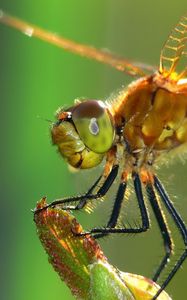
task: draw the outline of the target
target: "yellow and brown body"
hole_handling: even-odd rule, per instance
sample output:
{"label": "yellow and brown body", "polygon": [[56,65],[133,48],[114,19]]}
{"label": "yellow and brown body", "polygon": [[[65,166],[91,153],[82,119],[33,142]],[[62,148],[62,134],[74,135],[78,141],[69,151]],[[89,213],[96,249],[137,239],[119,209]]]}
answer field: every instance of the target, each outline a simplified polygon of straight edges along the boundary
{"label": "yellow and brown body", "polygon": [[161,75],[155,73],[155,75],[138,80],[131,85],[129,87],[125,92],[120,93],[119,97],[113,108],[113,114],[116,126],[123,126],[123,137],[128,145],[129,151],[130,153],[150,152],[160,154],[180,146],[187,142],[187,84],[168,81],[166,79],[162,79]]}
{"label": "yellow and brown body", "polygon": [[[123,147],[122,152],[122,156],[128,158],[128,166],[135,164],[135,160],[137,160],[136,165],[143,168],[148,162],[152,165],[155,160],[162,154],[183,145],[187,142],[187,83],[185,80],[176,82],[162,77],[158,72],[151,76],[143,78],[134,82],[129,86],[127,90],[121,92],[115,101],[110,107],[106,105],[98,108],[100,101],[90,100],[77,104],[72,108],[67,112],[62,111],[57,115],[59,122],[55,123],[52,129],[52,137],[53,143],[57,145],[62,156],[65,157],[69,164],[76,168],[91,168],[99,164],[107,154],[111,148],[120,146]],[[74,107],[78,116],[76,119],[73,111]],[[90,126],[97,132],[90,131]],[[97,120],[97,123],[93,124],[93,120]],[[104,140],[106,145],[101,145]],[[129,167],[132,171],[133,166]],[[92,132],[93,134],[93,143],[92,140]]]}

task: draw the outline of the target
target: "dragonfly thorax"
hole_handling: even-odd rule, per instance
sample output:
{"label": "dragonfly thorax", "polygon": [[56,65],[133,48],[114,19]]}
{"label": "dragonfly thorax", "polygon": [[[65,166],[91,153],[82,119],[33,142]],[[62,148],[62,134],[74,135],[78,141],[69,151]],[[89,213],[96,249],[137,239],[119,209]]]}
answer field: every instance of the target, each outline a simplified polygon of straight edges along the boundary
{"label": "dragonfly thorax", "polygon": [[156,81],[155,77],[159,75],[154,75],[150,77],[146,77],[133,83],[127,90],[122,92],[117,100],[117,105],[113,106],[113,113],[117,129],[123,124],[122,135],[127,146],[128,151],[132,153],[145,152],[145,153],[154,152],[157,157],[157,155],[183,145],[187,142],[187,95],[186,86],[181,87],[174,83],[164,81],[164,87],[162,81]]}

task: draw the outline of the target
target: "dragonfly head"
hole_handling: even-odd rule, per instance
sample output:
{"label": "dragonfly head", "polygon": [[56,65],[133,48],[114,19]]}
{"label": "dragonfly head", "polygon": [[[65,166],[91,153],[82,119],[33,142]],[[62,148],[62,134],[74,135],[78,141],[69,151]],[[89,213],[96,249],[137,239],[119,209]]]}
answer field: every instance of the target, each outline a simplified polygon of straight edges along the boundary
{"label": "dragonfly head", "polygon": [[111,148],[114,140],[114,127],[112,117],[106,105],[101,100],[87,100],[85,101],[76,103],[76,104],[65,111],[61,109],[57,114],[57,122],[53,125],[51,130],[52,140],[55,145],[57,145],[61,154],[68,162],[71,166],[78,168],[91,168],[99,164],[102,160],[107,151]]}

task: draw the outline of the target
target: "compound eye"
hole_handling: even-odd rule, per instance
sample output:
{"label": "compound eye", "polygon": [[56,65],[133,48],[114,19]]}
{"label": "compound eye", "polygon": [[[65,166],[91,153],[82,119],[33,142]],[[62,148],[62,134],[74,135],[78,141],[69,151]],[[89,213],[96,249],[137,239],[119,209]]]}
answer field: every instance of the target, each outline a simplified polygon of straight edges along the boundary
{"label": "compound eye", "polygon": [[93,151],[97,153],[103,153],[109,150],[112,145],[114,138],[114,129],[111,118],[104,103],[102,101],[92,100],[88,100],[81,103],[76,106],[72,112],[72,119],[81,139],[88,148]]}

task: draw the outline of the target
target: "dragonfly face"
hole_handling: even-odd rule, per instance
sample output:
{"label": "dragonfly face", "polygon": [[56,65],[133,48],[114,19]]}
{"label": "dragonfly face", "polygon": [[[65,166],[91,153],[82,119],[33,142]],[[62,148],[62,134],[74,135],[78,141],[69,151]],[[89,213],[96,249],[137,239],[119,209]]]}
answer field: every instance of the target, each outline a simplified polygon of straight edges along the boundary
{"label": "dragonfly face", "polygon": [[102,160],[105,154],[112,146],[114,139],[114,131],[113,118],[107,107],[102,101],[92,100],[86,100],[88,101],[81,102],[72,107],[67,111],[60,111],[57,115],[58,122],[54,124],[51,130],[52,139],[53,143],[57,145],[60,153],[68,162],[72,166],[76,168],[91,168],[99,164]]}
{"label": "dragonfly face", "polygon": [[[160,65],[158,71],[153,67],[143,64],[135,64],[104,51],[71,41],[1,12],[0,17],[0,22],[26,33],[31,32],[31,35],[74,53],[109,65],[120,71],[125,72],[131,75],[141,77],[118,95],[113,104],[109,105],[96,100],[90,100],[77,103],[67,111],[60,110],[57,115],[58,120],[51,129],[52,140],[68,163],[76,168],[91,168],[97,166],[105,156],[106,161],[103,173],[85,194],[54,201],[42,209],[59,206],[63,209],[79,210],[85,207],[89,201],[96,201],[104,197],[112,185],[116,177],[120,177],[120,183],[117,190],[111,215],[105,227],[94,228],[87,232],[83,232],[79,235],[92,234],[96,238],[116,233],[142,233],[149,229],[150,223],[142,188],[144,186],[147,198],[153,210],[163,241],[165,253],[153,278],[154,282],[158,280],[161,273],[165,268],[173,251],[173,243],[162,206],[163,204],[171,216],[184,242],[184,248],[180,256],[162,284],[161,288],[151,300],[155,300],[177,272],[187,257],[187,229],[186,225],[172,203],[162,184],[155,173],[154,166],[159,157],[164,153],[168,153],[182,146],[186,149],[187,135],[187,69],[186,65],[187,49],[187,16],[182,17],[169,36],[161,52],[160,59]],[[129,178],[133,179],[134,189],[141,215],[141,226],[130,227],[126,226],[121,227],[117,226],[121,208],[125,196],[126,188],[129,182]],[[184,67],[180,70],[179,65],[183,59]]]}

